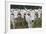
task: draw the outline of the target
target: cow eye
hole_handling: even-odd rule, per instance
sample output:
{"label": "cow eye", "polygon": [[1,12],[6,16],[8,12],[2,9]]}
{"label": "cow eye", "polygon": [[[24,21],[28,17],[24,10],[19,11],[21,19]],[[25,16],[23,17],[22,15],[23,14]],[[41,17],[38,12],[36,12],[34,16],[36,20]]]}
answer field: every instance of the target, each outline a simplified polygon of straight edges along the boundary
{"label": "cow eye", "polygon": [[26,15],[25,13],[24,15]]}
{"label": "cow eye", "polygon": [[13,13],[10,15],[15,15]]}
{"label": "cow eye", "polygon": [[30,14],[26,14],[29,16],[30,16]]}

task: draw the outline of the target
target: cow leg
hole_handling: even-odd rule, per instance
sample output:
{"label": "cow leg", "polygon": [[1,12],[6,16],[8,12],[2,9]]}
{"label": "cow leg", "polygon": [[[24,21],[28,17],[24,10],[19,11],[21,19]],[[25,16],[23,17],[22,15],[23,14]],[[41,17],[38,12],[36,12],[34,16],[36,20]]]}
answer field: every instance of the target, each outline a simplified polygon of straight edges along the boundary
{"label": "cow leg", "polygon": [[13,28],[14,29],[15,29],[15,25],[14,20],[12,20]]}
{"label": "cow leg", "polygon": [[32,21],[29,21],[28,23],[28,27],[31,28],[32,28]]}

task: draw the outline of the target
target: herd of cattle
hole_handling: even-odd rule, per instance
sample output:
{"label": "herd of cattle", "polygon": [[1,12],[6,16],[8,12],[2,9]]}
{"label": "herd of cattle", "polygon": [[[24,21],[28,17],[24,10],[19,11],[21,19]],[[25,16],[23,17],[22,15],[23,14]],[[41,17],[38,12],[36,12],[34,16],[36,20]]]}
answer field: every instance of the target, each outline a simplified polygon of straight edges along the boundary
{"label": "herd of cattle", "polygon": [[22,19],[26,18],[25,19],[28,24],[28,27],[31,28],[32,28],[32,20],[35,20],[36,18],[40,18],[42,14],[42,9],[38,8],[40,9],[32,9],[34,10],[30,9],[25,9],[27,8],[23,9],[11,9],[10,12],[10,21],[12,21],[13,27],[14,28],[15,28],[14,24],[15,26],[14,22],[14,18],[15,19],[19,17],[24,18]]}

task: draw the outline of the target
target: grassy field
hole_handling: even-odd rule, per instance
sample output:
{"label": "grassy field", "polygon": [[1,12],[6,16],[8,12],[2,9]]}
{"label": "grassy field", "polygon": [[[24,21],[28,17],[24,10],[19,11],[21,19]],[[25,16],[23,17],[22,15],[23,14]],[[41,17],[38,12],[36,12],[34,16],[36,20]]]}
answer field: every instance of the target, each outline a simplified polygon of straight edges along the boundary
{"label": "grassy field", "polygon": [[32,26],[34,28],[38,28],[42,27],[42,20],[43,19],[39,18],[35,20]]}
{"label": "grassy field", "polygon": [[[18,17],[16,23],[14,20],[15,26],[16,29],[21,28],[28,28],[28,24],[25,19],[19,18]],[[42,26],[42,18],[38,18],[32,22],[33,24],[32,23],[32,28],[41,28]],[[13,25],[11,24],[10,28],[11,26],[11,29],[13,29]]]}
{"label": "grassy field", "polygon": [[[16,29],[21,28],[28,28],[28,25],[25,19],[19,18],[15,19],[18,21],[14,21],[15,25],[15,27]],[[13,29],[13,25],[11,23],[11,29]]]}

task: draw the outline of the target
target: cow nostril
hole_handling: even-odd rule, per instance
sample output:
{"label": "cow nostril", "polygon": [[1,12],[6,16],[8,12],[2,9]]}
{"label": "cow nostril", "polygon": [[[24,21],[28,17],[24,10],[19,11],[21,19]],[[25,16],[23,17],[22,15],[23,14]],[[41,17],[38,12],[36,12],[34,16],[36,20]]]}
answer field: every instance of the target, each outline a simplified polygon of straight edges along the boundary
{"label": "cow nostril", "polygon": [[13,13],[10,15],[15,15]]}
{"label": "cow nostril", "polygon": [[34,22],[34,20],[31,21]]}

